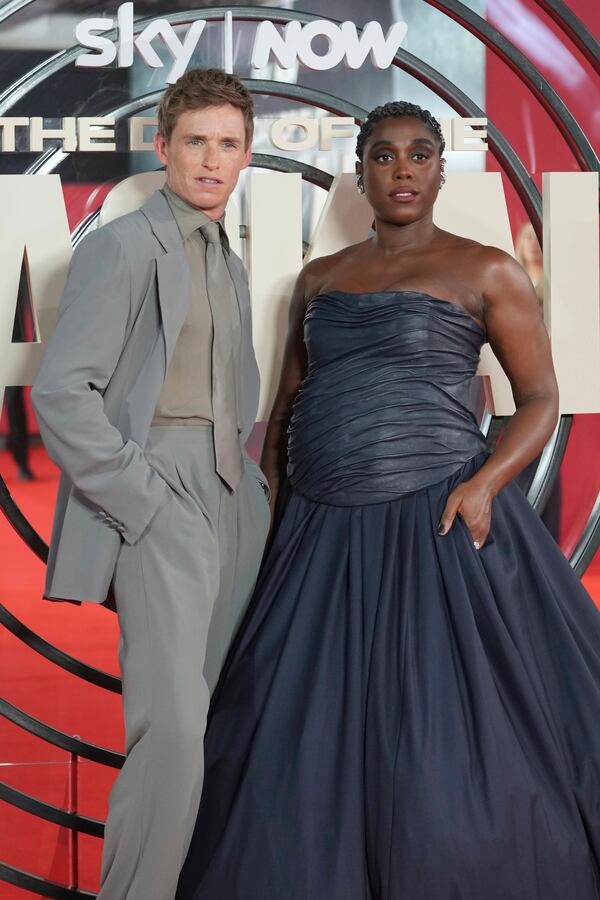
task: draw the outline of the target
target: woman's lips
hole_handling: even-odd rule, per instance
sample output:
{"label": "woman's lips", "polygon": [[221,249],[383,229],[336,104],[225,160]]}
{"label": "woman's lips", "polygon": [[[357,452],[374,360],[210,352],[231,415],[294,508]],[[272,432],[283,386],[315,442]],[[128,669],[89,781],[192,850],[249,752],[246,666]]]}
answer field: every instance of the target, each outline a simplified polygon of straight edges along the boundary
{"label": "woman's lips", "polygon": [[393,192],[389,195],[391,199],[395,202],[400,203],[409,203],[414,201],[418,197],[418,192],[410,190],[398,190]]}

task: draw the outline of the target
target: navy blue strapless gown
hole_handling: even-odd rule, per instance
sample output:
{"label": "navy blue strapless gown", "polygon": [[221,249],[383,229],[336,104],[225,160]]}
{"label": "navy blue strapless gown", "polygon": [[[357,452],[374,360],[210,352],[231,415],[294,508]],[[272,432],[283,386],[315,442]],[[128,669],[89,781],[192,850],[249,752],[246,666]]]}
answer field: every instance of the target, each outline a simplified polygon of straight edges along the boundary
{"label": "navy blue strapless gown", "polygon": [[214,697],[206,741],[206,779],[196,829],[180,879],[177,900],[597,900],[600,896],[600,615],[518,487],[509,484],[494,500],[490,538],[479,553],[460,518],[444,538],[435,533],[448,493],[486,460],[485,445],[468,407],[468,392],[485,334],[465,312],[450,303],[415,292],[352,293],[333,291],[313,299],[304,321],[310,367],[294,406],[289,443],[289,495],[246,620],[236,640]]}

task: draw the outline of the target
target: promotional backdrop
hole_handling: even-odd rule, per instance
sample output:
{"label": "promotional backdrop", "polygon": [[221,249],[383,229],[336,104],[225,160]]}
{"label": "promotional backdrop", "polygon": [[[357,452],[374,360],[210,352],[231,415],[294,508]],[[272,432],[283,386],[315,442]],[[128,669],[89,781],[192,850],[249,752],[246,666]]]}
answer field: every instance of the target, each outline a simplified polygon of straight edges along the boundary
{"label": "promotional backdrop", "polygon": [[[0,900],[31,896],[84,897],[98,888],[100,842],[107,795],[121,760],[122,735],[114,616],[105,609],[43,604],[40,599],[57,473],[36,444],[37,427],[26,396],[54,321],[72,247],[98,225],[139,205],[165,178],[150,148],[157,100],[167,84],[191,66],[221,66],[241,76],[254,95],[257,116],[253,158],[227,210],[227,231],[250,273],[256,349],[262,382],[259,422],[252,437],[251,452],[258,451],[278,375],[291,285],[304,261],[366,237],[371,226],[369,210],[355,190],[354,147],[358,124],[372,107],[397,98],[419,103],[443,121],[448,179],[435,213],[441,226],[516,254],[534,280],[550,334],[561,390],[561,421],[541,458],[523,475],[522,486],[574,566],[600,601],[600,576],[594,559],[600,538],[600,316],[598,292],[598,147],[600,143],[600,14],[596,0],[376,0],[368,5],[350,0],[229,5],[143,0],[134,3],[52,0],[5,0],[0,9],[0,401],[25,403],[35,481],[21,484],[8,452],[0,453],[0,747]],[[500,439],[512,402],[507,382],[488,347],[473,387],[473,408],[491,447]],[[6,412],[0,437],[11,437]]]}

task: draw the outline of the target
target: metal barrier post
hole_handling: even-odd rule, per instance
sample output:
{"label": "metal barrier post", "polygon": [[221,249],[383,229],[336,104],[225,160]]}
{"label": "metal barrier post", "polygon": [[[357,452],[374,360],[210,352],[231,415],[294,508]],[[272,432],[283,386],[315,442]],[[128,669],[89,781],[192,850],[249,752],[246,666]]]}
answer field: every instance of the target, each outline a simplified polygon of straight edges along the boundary
{"label": "metal barrier post", "polygon": [[[79,832],[72,828],[68,830],[68,855],[69,887],[72,889],[79,889]],[[78,813],[78,764],[79,756],[72,750],[69,754],[68,779],[68,811],[71,813]],[[78,740],[80,735],[74,735]]]}

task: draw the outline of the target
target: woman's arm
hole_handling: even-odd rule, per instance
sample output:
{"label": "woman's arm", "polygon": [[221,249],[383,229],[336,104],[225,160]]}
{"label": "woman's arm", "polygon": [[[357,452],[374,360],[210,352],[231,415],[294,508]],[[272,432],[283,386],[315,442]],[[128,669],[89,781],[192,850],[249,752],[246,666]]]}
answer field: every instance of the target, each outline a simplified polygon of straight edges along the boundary
{"label": "woman's arm", "polygon": [[307,358],[303,332],[303,327],[307,296],[307,271],[310,265],[300,273],[296,282],[290,303],[288,335],[286,340],[279,386],[269,419],[262,451],[260,464],[268,480],[271,491],[270,505],[273,513],[280,482],[287,464],[287,429],[291,414],[292,404],[306,372]]}
{"label": "woman's arm", "polygon": [[553,431],[558,417],[558,390],[551,355],[548,335],[542,319],[536,294],[527,275],[513,259],[500,251],[485,248],[483,295],[485,306],[485,321],[489,342],[510,381],[516,406],[516,411],[499,445],[474,477],[460,485],[450,495],[440,523],[440,534],[447,534],[457,513],[461,515],[470,529],[474,541],[482,546],[489,531],[492,498],[535,458],[539,455]]}

